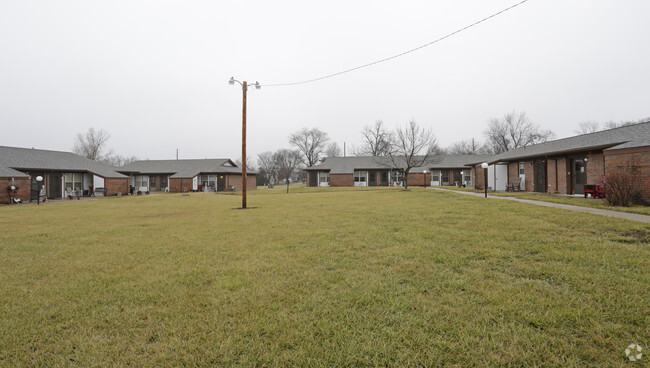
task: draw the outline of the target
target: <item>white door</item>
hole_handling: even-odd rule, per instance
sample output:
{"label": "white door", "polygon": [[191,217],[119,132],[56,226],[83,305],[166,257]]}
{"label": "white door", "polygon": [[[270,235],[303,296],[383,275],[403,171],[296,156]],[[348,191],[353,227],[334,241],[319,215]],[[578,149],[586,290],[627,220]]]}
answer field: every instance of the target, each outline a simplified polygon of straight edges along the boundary
{"label": "white door", "polygon": [[498,191],[505,191],[507,184],[507,165],[493,165],[491,169],[493,174],[491,179],[489,174],[489,186]]}

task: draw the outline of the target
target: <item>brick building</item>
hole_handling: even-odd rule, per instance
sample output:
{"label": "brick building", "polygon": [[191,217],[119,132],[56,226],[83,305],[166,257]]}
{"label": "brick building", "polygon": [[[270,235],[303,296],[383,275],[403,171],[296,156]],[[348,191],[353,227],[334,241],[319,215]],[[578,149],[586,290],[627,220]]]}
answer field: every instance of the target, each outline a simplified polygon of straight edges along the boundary
{"label": "brick building", "polygon": [[41,177],[41,197],[52,199],[64,198],[70,195],[77,197],[92,195],[112,195],[128,193],[129,178],[115,171],[115,167],[85,158],[68,152],[0,146],[0,204],[11,203],[12,199],[27,203],[31,200],[37,200],[39,193],[39,184],[36,178]]}
{"label": "brick building", "polygon": [[[187,191],[228,191],[233,190],[238,191],[242,190],[242,170],[231,159],[186,159],[182,160],[145,160],[135,161],[116,170],[128,176],[135,192],[158,191],[164,191],[180,193]],[[256,172],[247,171],[247,190],[256,189]]]}
{"label": "brick building", "polygon": [[[488,162],[495,164],[507,165],[507,170],[502,174],[508,183],[512,183],[516,178],[521,178],[521,189],[526,191],[565,194],[584,194],[584,185],[596,184],[609,172],[621,169],[630,170],[634,176],[636,184],[640,186],[642,199],[650,202],[650,122],[641,123],[547,142],[516,149],[495,156]],[[480,165],[477,160],[472,164]]]}
{"label": "brick building", "polygon": [[[338,157],[326,158],[324,162],[305,169],[307,173],[307,187],[330,186],[334,187],[343,186],[389,186],[402,185],[404,175],[403,170],[391,167],[391,163],[384,157],[358,157]],[[467,165],[478,160],[485,161],[488,156],[476,155],[441,155],[433,157],[425,166],[412,168],[409,173],[408,180],[408,186],[441,186],[461,184],[471,186],[473,179],[472,168]]]}

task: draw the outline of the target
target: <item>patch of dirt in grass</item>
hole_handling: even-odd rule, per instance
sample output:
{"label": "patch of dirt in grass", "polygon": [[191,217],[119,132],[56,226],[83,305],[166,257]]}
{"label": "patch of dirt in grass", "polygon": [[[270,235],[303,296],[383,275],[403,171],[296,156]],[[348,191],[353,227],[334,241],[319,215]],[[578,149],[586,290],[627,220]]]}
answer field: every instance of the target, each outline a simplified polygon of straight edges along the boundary
{"label": "patch of dirt in grass", "polygon": [[628,232],[622,232],[616,233],[617,237],[615,241],[623,243],[633,243],[650,244],[650,231],[630,231]]}

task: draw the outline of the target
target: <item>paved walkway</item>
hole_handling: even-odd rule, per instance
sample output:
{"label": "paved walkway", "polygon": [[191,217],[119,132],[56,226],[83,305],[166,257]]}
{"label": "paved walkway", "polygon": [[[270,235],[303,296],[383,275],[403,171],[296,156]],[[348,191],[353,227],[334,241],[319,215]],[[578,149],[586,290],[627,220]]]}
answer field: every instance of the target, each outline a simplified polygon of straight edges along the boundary
{"label": "paved walkway", "polygon": [[[586,207],[540,201],[523,199],[511,197],[496,196],[492,196],[488,194],[488,198],[508,200],[542,206],[557,208],[579,212],[591,213],[606,216],[621,218],[639,222],[650,223],[650,216],[646,215],[624,212]],[[464,191],[458,191],[432,187],[433,190],[447,191],[462,194],[484,197],[484,193],[480,193]]]}

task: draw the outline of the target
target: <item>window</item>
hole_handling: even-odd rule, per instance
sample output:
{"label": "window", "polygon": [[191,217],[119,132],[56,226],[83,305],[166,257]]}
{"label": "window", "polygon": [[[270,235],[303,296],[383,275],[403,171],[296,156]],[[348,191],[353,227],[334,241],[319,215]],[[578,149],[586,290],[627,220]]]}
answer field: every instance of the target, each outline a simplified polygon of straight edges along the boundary
{"label": "window", "polygon": [[471,169],[464,169],[463,172],[463,184],[467,185],[471,185]]}
{"label": "window", "polygon": [[404,176],[402,171],[391,171],[391,181],[393,185],[401,185],[401,184],[403,180]]}
{"label": "window", "polygon": [[137,175],[135,177],[135,186],[136,190],[141,190],[142,187],[147,188],[144,190],[148,190],[149,182],[149,176]]}
{"label": "window", "polygon": [[363,182],[365,183],[367,179],[367,172],[365,171],[355,171],[354,174],[354,181],[357,182]]}
{"label": "window", "polygon": [[437,184],[435,185],[439,185],[440,179],[440,170],[432,170],[431,173],[431,182],[436,182]]}
{"label": "window", "polygon": [[214,189],[215,187],[216,176],[214,175],[209,175],[203,174],[205,175],[201,175],[201,183],[203,186],[203,188],[207,188]]}
{"label": "window", "polygon": [[71,195],[73,191],[78,190],[82,190],[82,180],[83,174],[81,173],[66,173],[64,174],[65,180],[65,190]]}
{"label": "window", "polygon": [[519,165],[519,175],[525,175],[525,164],[524,162],[520,162]]}
{"label": "window", "polygon": [[330,178],[329,172],[326,172],[322,171],[318,173],[319,182],[319,186],[329,186]]}

